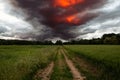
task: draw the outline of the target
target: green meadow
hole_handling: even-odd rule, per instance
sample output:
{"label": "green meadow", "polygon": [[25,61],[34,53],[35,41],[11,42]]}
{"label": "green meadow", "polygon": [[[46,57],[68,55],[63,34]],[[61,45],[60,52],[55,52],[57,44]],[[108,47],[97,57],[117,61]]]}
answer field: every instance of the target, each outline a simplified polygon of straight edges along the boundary
{"label": "green meadow", "polygon": [[[85,66],[89,66],[86,69],[81,68],[81,71],[88,76],[88,80],[90,79],[91,80],[95,80],[93,79],[97,80],[119,80],[120,78],[120,46],[118,45],[76,45],[72,46],[74,45],[68,45],[70,46],[65,46],[65,47],[68,51],[70,55],[71,53],[71,57],[77,57],[83,60],[79,60],[85,63],[87,65]],[[96,78],[94,78],[94,79],[90,76],[92,73],[95,74]],[[78,64],[80,64],[80,62],[78,63],[78,60],[76,63],[80,69],[80,66]],[[90,69],[94,69],[92,70],[90,70],[89,71],[89,67],[94,67]],[[94,71],[95,68],[96,72],[92,72]],[[94,66],[91,66],[92,65]]]}
{"label": "green meadow", "polygon": [[44,68],[51,61],[51,57],[52,57],[54,52],[56,48],[57,47],[47,46],[0,46],[0,80],[32,80],[33,77],[37,70],[40,69]]}
{"label": "green meadow", "polygon": [[120,78],[120,46],[116,45],[70,45],[60,46],[52,45],[54,46],[48,45],[45,46],[41,45],[23,45],[19,46],[15,45],[3,46],[1,44],[0,49],[0,80],[44,80],[40,78],[39,79],[35,79],[34,77],[38,71],[38,70],[43,71],[52,61],[54,62],[54,66],[52,71],[50,75],[49,76],[49,80],[73,80],[72,74],[68,66],[65,61],[65,57],[63,55],[62,51],[59,50],[65,50],[65,53],[70,60],[74,63],[74,65],[78,70],[81,74],[83,76],[85,76],[86,80],[119,80]]}

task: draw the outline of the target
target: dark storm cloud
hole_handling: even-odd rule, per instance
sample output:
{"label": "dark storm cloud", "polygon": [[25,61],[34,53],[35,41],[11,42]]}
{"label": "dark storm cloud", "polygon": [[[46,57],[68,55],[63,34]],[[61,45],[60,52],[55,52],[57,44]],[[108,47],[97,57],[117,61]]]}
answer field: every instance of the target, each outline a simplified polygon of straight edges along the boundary
{"label": "dark storm cloud", "polygon": [[[27,11],[28,16],[26,20],[30,22],[32,25],[33,23],[34,28],[37,29],[37,35],[36,35],[32,33],[29,34],[31,35],[25,35],[27,36],[23,38],[32,37],[38,39],[44,39],[58,37],[62,39],[66,39],[66,40],[68,39],[78,37],[76,36],[80,35],[74,32],[72,32],[76,27],[74,26],[79,26],[86,23],[87,22],[91,20],[99,15],[99,13],[89,13],[91,10],[97,8],[101,6],[105,3],[105,0],[84,0],[84,3],[80,4],[73,5],[66,8],[59,7],[55,7],[53,6],[54,2],[54,0],[15,0],[16,2],[12,4],[15,4],[15,6],[19,7],[26,11]],[[72,15],[75,15],[73,14],[78,14],[76,19],[80,18],[79,22],[75,23],[69,22],[66,21],[66,18]],[[32,21],[33,18],[37,18],[36,22],[40,22],[38,23],[40,24],[36,25],[35,21]],[[42,27],[37,25],[45,25],[42,30],[41,32],[41,28],[39,31],[39,27]]]}
{"label": "dark storm cloud", "polygon": [[102,12],[100,15],[87,23],[79,27],[80,28],[76,30],[79,30],[79,33],[83,35],[79,35],[79,38],[85,38],[89,39],[92,38],[96,38],[100,37],[104,34],[113,33],[120,33],[120,15],[119,17],[120,13],[120,1],[114,0],[108,0],[108,1],[103,7],[96,10],[94,11],[101,12]]}

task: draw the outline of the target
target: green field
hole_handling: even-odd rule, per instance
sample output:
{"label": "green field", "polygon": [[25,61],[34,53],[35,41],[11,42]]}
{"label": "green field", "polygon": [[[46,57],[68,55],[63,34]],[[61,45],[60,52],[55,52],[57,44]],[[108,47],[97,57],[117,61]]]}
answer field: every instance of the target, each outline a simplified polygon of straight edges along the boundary
{"label": "green field", "polygon": [[[16,46],[11,45],[9,46],[0,46],[0,80],[69,80],[73,80],[72,72],[71,71],[67,64],[66,65],[65,56],[62,54],[64,53],[66,54],[68,58],[72,61],[74,65],[78,70],[81,74],[81,75],[86,77],[86,80],[119,80],[120,78],[120,46],[116,45],[75,45],[57,46],[49,46],[37,45],[39,46],[34,45],[26,46],[28,45]],[[54,62],[54,65],[52,70],[49,74],[49,68],[45,69],[52,62]],[[46,70],[48,74],[42,76],[42,73]],[[45,79],[44,77],[48,76],[49,75],[49,79]],[[37,73],[41,73],[38,75],[37,74],[37,79],[35,77]]]}
{"label": "green field", "polygon": [[56,47],[48,46],[0,46],[0,80],[32,80],[33,76],[36,72],[39,69],[41,69],[48,65],[50,61],[51,61],[52,57],[54,54],[53,54],[56,49]]}
{"label": "green field", "polygon": [[[89,66],[84,69],[82,67],[81,70],[82,71],[88,76],[90,80],[93,80],[92,76],[91,78],[91,73],[99,74],[94,76],[96,76],[96,79],[94,78],[96,80],[119,80],[120,78],[120,46],[114,45],[84,45],[78,46],[80,45],[76,45],[74,46],[65,46],[65,47],[69,52],[71,55],[69,56],[73,56],[70,58],[76,57],[76,56],[81,59],[83,60],[79,60],[86,64],[89,64],[85,66]],[[92,70],[89,69],[90,66],[93,67],[95,68],[91,68]],[[97,71],[91,71],[95,69]],[[77,60],[76,65],[78,62]],[[80,67],[79,64],[78,67]]]}

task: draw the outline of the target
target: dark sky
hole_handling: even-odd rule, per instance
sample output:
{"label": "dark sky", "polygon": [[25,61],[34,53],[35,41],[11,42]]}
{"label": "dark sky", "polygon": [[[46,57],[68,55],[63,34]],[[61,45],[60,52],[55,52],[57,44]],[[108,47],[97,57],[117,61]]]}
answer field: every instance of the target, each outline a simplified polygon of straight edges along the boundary
{"label": "dark sky", "polygon": [[20,39],[39,40],[54,40],[59,39],[66,40],[80,38],[87,38],[100,37],[102,34],[107,33],[114,33],[112,32],[119,33],[120,31],[120,16],[119,18],[120,10],[120,1],[116,0],[0,0],[0,18],[0,38],[11,39]]}

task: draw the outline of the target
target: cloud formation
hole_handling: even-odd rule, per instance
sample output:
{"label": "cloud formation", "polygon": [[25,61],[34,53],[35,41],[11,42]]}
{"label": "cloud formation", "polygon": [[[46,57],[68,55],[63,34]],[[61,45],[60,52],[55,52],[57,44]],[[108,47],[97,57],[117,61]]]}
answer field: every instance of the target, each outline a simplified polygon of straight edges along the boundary
{"label": "cloud formation", "polygon": [[81,38],[87,38],[87,39],[91,38],[95,38],[100,37],[104,34],[107,33],[120,33],[120,15],[119,17],[120,11],[120,1],[114,0],[108,0],[108,2],[104,6],[100,8],[95,10],[95,11],[100,12],[102,13],[97,17],[87,23],[81,26],[85,28],[83,28],[79,30],[79,33],[82,33],[85,34],[81,36],[80,34],[79,38],[83,37]]}
{"label": "cloud formation", "polygon": [[[115,32],[116,33],[120,32],[120,18],[119,16],[120,12],[119,7],[120,9],[120,1],[116,0],[69,0],[0,0],[0,38],[6,37],[7,38],[27,39],[32,40],[44,40],[53,39],[51,40],[57,39],[61,39],[66,40],[78,38],[86,38],[101,37],[102,34],[107,33]],[[112,4],[112,8],[111,6]],[[9,5],[9,9],[8,7]],[[6,9],[7,7],[7,11]]]}
{"label": "cloud formation", "polygon": [[[38,22],[41,23],[41,24],[47,26],[45,27],[51,28],[52,31],[50,33],[46,31],[45,34],[47,34],[45,38],[50,37],[50,38],[59,37],[63,39],[64,39],[68,40],[66,39],[74,38],[79,35],[71,33],[70,31],[72,31],[76,26],[81,25],[85,23],[90,20],[99,15],[98,13],[91,13],[90,11],[95,8],[100,6],[103,5],[103,0],[90,0],[92,1],[84,0],[74,0],[74,3],[73,0],[16,0],[17,4],[18,4],[17,7],[20,7],[27,11],[27,12],[29,16],[29,18],[37,18]],[[24,4],[25,3],[27,4]]]}

